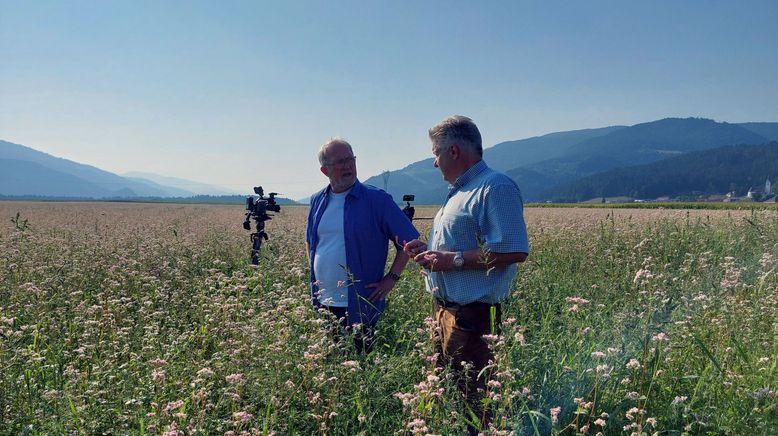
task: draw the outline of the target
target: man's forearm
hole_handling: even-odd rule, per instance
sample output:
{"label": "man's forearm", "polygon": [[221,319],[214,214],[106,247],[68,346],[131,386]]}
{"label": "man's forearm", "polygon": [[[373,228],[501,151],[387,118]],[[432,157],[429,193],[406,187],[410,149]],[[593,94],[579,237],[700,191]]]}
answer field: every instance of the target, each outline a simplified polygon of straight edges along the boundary
{"label": "man's forearm", "polygon": [[410,257],[402,250],[398,249],[395,256],[393,263],[390,267],[389,271],[399,276],[404,269]]}
{"label": "man's forearm", "polygon": [[485,252],[479,249],[463,252],[464,264],[463,269],[485,270],[495,267],[524,262],[528,256],[527,253],[518,252],[512,253],[505,253]]}

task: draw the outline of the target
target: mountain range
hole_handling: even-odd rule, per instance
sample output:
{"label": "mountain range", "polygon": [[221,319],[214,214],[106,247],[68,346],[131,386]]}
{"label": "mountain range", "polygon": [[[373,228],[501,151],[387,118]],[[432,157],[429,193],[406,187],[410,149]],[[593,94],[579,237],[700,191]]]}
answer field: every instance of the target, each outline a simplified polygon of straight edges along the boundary
{"label": "mountain range", "polygon": [[[729,123],[700,118],[668,118],[629,126],[613,126],[601,128],[559,132],[521,140],[504,142],[484,149],[484,158],[491,167],[504,172],[517,182],[527,203],[566,199],[585,200],[584,195],[570,191],[584,178],[593,183],[591,176],[620,168],[622,176],[632,174],[632,168],[681,156],[690,153],[699,153],[725,146],[742,145],[759,145],[778,140],[778,123]],[[364,182],[386,189],[397,201],[405,194],[414,194],[418,204],[436,204],[444,200],[449,186],[442,180],[439,170],[433,167],[433,159],[429,158],[409,165],[402,169],[369,178]],[[738,175],[743,166],[718,173],[729,185]],[[678,173],[664,173],[669,178],[684,176],[684,170],[680,169]],[[752,175],[757,178],[778,177],[775,173]],[[762,150],[765,160],[771,156],[769,148]],[[694,171],[707,171],[696,165]],[[672,195],[668,192],[661,195]]]}
{"label": "mountain range", "polygon": [[[641,198],[734,192],[741,197],[754,185],[778,178],[778,159],[775,154],[778,137],[778,122],[725,123],[701,118],[666,118],[660,120],[628,126],[613,126],[551,133],[546,135],[501,143],[484,149],[484,158],[491,167],[504,172],[517,182],[526,202],[559,201],[585,201],[593,197],[622,196]],[[22,145],[0,140],[0,197],[29,196],[67,198],[157,198],[215,196],[227,198],[230,194],[226,189],[187,180],[137,172],[119,175],[91,166],[52,156]],[[404,194],[415,194],[417,204],[440,204],[446,197],[448,186],[430,157],[394,171],[388,171],[364,180],[369,184],[385,189],[399,202]]]}
{"label": "mountain range", "polygon": [[225,195],[234,194],[220,187],[147,173],[129,173],[122,176],[91,166],[47,154],[22,145],[0,140],[0,196],[24,196],[72,198],[128,198],[151,197],[165,198],[176,197],[190,197],[198,195]]}

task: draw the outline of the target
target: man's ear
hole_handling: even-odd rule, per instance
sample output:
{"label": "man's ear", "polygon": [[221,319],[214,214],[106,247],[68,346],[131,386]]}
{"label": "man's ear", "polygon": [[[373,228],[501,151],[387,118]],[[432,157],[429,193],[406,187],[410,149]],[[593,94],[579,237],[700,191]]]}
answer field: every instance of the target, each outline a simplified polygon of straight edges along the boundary
{"label": "man's ear", "polygon": [[450,151],[452,155],[452,159],[459,159],[461,156],[461,149],[458,144],[451,144],[449,147],[449,151]]}
{"label": "man's ear", "polygon": [[328,170],[326,166],[322,166],[321,165],[320,170],[325,176],[329,177]]}

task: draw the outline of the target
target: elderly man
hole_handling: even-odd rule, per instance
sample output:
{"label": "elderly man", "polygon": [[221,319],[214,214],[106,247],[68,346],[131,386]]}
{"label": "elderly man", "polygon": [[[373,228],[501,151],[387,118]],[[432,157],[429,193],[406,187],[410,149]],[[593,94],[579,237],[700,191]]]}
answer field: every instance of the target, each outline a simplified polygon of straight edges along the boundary
{"label": "elderly man", "polygon": [[[334,138],[322,145],[318,155],[321,171],[329,180],[329,185],[311,198],[306,237],[311,264],[312,300],[315,307],[324,307],[336,316],[344,327],[361,324],[361,331],[356,336],[356,345],[359,350],[369,352],[372,344],[370,334],[385,306],[385,299],[398,280],[409,258],[402,250],[402,243],[418,238],[419,234],[388,193],[369,185],[364,185],[357,180],[356,159],[349,143],[339,138]],[[389,271],[384,273],[390,240],[394,244],[397,252]]]}
{"label": "elderly man", "polygon": [[482,336],[497,333],[492,327],[499,326],[501,314],[500,304],[508,295],[512,281],[516,274],[516,264],[525,261],[529,252],[521,192],[515,182],[507,176],[489,168],[482,158],[483,153],[480,132],[472,120],[463,116],[450,116],[429,130],[434,163],[450,186],[446,201],[435,217],[428,240],[429,246],[418,240],[411,241],[404,246],[405,252],[426,270],[428,291],[432,292],[434,316],[441,330],[438,346],[443,358],[441,364],[451,363],[460,376],[463,369],[462,361],[471,369],[460,385],[471,408],[480,413],[480,403],[487,376],[476,377],[494,356]]}

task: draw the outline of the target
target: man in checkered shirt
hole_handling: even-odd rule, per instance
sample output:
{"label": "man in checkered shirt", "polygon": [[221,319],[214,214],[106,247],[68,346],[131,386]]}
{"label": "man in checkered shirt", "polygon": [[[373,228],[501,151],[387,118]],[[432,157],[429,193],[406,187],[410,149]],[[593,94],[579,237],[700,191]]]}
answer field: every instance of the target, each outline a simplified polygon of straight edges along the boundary
{"label": "man in checkered shirt", "polygon": [[[435,167],[439,168],[450,189],[445,203],[435,217],[427,244],[415,239],[404,246],[405,252],[425,270],[427,290],[432,293],[434,316],[442,332],[436,344],[442,356],[441,363],[450,365],[463,377],[460,386],[472,410],[479,415],[484,426],[490,418],[479,406],[489,374],[476,377],[494,356],[482,336],[497,334],[501,316],[500,304],[508,295],[511,284],[516,274],[516,264],[525,261],[530,251],[523,214],[523,202],[520,190],[511,178],[488,167],[482,157],[483,152],[480,132],[472,119],[462,116],[450,116],[429,130]],[[470,367],[465,375],[463,361]]]}

